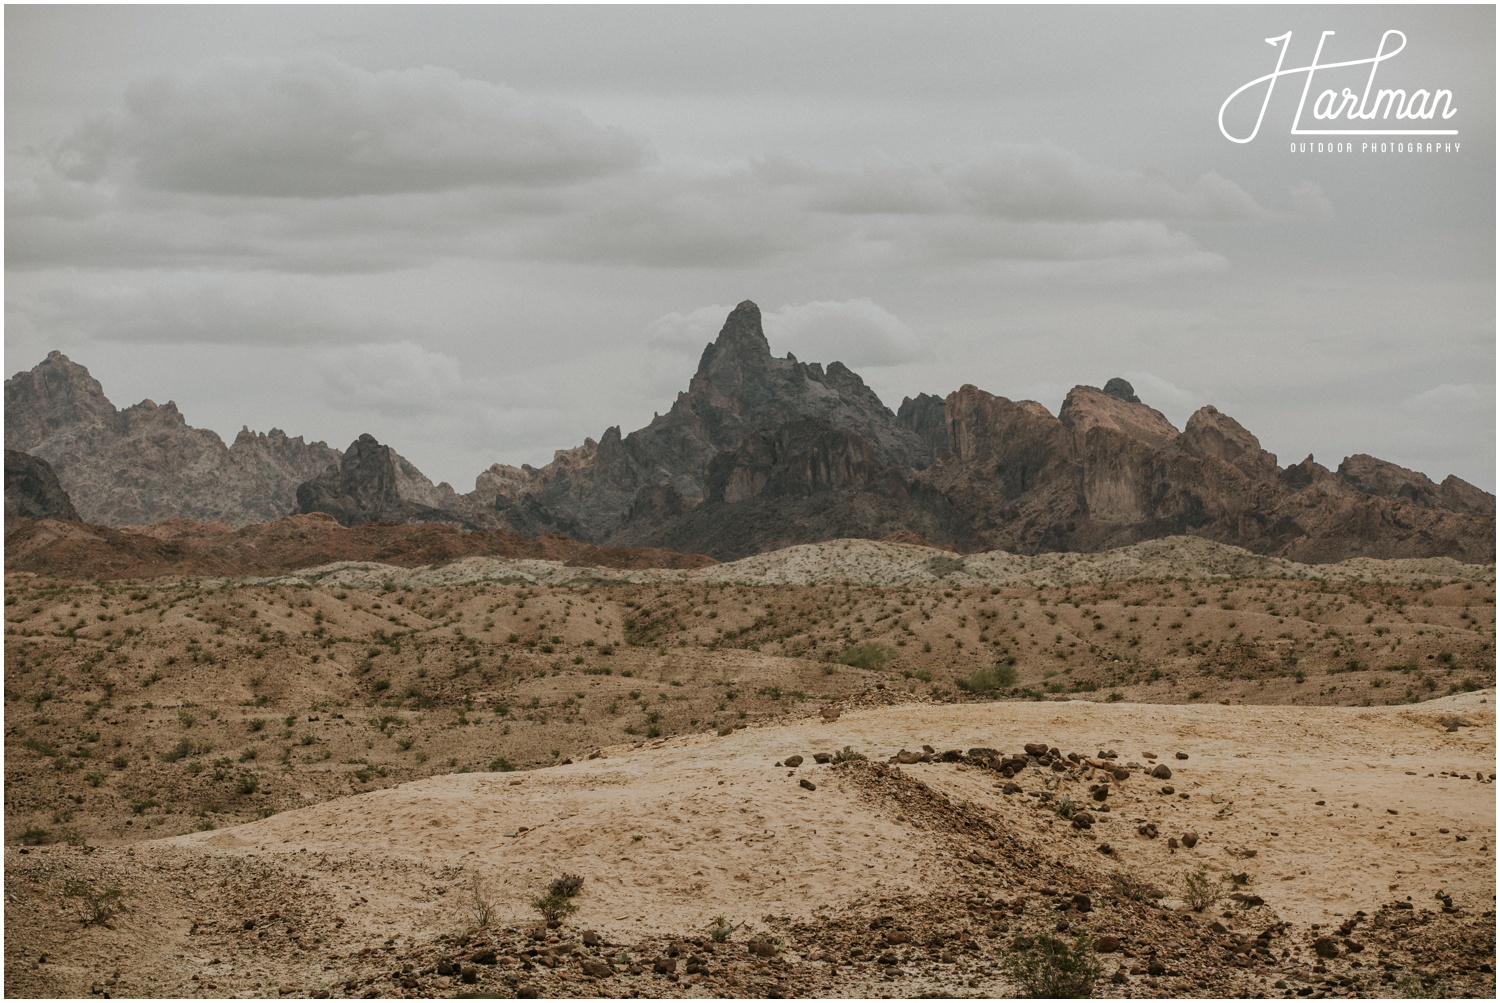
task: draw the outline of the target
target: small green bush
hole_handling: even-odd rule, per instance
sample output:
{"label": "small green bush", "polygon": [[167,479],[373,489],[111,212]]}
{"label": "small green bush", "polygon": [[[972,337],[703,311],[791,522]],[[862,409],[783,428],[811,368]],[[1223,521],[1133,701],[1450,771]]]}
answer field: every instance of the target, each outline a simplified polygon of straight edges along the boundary
{"label": "small green bush", "polygon": [[531,904],[542,916],[548,923],[557,922],[576,911],[577,905],[566,896],[555,894],[546,894],[536,896],[531,900]]}
{"label": "small green bush", "polygon": [[1186,873],[1183,878],[1184,899],[1193,911],[1202,912],[1222,899],[1223,891],[1222,879],[1209,878],[1202,870]]}
{"label": "small green bush", "polygon": [[843,749],[833,754],[833,762],[837,763],[861,761],[867,760],[867,756],[860,752],[853,750],[850,746],[846,745]]}
{"label": "small green bush", "polygon": [[992,667],[984,667],[977,670],[965,679],[958,680],[957,684],[960,688],[973,692],[988,692],[1014,686],[1017,679],[1017,672],[1013,665],[1002,662]]}
{"label": "small green bush", "polygon": [[1017,985],[1020,996],[1027,998],[1090,998],[1100,970],[1098,963],[1093,957],[1092,940],[1086,936],[1077,938],[1071,946],[1064,941],[1045,936],[1034,938],[1018,937],[1002,963],[1005,974]]}
{"label": "small green bush", "polygon": [[118,888],[96,888],[88,879],[70,878],[65,882],[63,894],[69,900],[75,914],[84,925],[97,924],[108,926],[108,920],[124,908],[125,890]]}
{"label": "small green bush", "polygon": [[889,646],[871,641],[845,648],[838,659],[841,664],[867,669],[876,670],[883,668],[888,664],[895,651]]}
{"label": "small green bush", "polygon": [[561,896],[565,898],[573,898],[580,893],[585,880],[582,876],[565,872],[549,884],[546,894]]}

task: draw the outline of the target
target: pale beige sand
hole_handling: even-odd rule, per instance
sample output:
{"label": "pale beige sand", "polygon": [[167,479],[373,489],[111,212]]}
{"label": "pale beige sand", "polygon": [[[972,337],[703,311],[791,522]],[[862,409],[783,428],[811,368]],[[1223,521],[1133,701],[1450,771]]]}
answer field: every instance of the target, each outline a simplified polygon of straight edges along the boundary
{"label": "pale beige sand", "polygon": [[697,570],[603,568],[543,560],[471,557],[428,567],[407,568],[368,562],[343,562],[251,581],[318,584],[354,588],[379,586],[389,581],[399,585],[447,586],[487,581],[555,585],[584,581],[652,582],[667,581],[772,585],[802,585],[841,582],[871,585],[950,585],[957,588],[1002,585],[1056,586],[1136,579],[1277,578],[1397,582],[1494,581],[1495,565],[1465,564],[1449,558],[1382,560],[1360,558],[1334,564],[1306,565],[1195,537],[1175,536],[1096,553],[1056,553],[1028,556],[996,551],[965,555],[923,546],[858,539],[842,539],[791,547]]}
{"label": "pale beige sand", "polygon": [[[257,823],[162,841],[179,847],[295,860],[302,853],[401,863],[370,895],[369,922],[405,932],[453,929],[460,896],[416,886],[432,875],[458,886],[470,872],[482,875],[503,916],[528,917],[527,899],[550,877],[572,870],[588,880],[574,923],[620,937],[703,928],[716,913],[753,923],[765,914],[806,918],[876,896],[933,888],[952,872],[952,852],[902,820],[897,807],[873,802],[828,766],[811,766],[811,753],[850,746],[876,757],[928,743],[939,749],[988,746],[1012,753],[1031,740],[1086,754],[1113,748],[1123,764],[1152,751],[1175,772],[1170,783],[1190,799],[1156,793],[1163,782],[1137,774],[1115,788],[1109,820],[1084,837],[1028,797],[1002,794],[992,771],[935,763],[902,767],[944,793],[991,808],[1007,826],[1088,872],[1126,871],[1173,891],[1186,871],[1248,872],[1252,890],[1287,921],[1320,922],[1409,896],[1423,909],[1440,889],[1473,912],[1494,907],[1495,787],[1472,777],[1495,770],[1493,689],[1401,708],[1321,708],[1199,705],[1168,706],[1066,702],[894,707],[852,712],[831,723],[818,719],[749,728],[726,737],[690,736],[571,765],[517,774],[448,775],[285,813]],[[810,793],[773,762],[796,753],[809,759],[795,774],[819,785]],[[1166,838],[1192,829],[1202,836],[1195,850],[1170,850]],[[1149,841],[1134,832],[1147,819],[1158,824],[1162,838]],[[1020,779],[1027,790],[1040,790],[1048,775],[1032,770]],[[1474,725],[1448,733],[1441,719],[1455,714]],[[1101,839],[1117,848],[1116,861],[1095,852]],[[998,881],[1020,885],[1028,875],[1012,872]]]}

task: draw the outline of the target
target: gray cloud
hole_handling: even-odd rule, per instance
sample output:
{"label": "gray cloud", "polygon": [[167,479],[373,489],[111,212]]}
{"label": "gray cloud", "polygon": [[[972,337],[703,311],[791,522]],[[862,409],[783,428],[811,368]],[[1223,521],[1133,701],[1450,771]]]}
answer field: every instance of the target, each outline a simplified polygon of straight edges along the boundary
{"label": "gray cloud", "polygon": [[153,345],[184,343],[231,345],[251,343],[286,346],[334,342],[353,342],[388,332],[386,323],[358,309],[357,304],[328,296],[328,289],[315,279],[275,274],[206,275],[190,271],[162,277],[148,285],[115,277],[86,285],[46,285],[34,291],[12,288],[6,303],[8,315],[32,329],[50,331],[57,337]]}
{"label": "gray cloud", "polygon": [[539,462],[614,423],[633,429],[670,404],[733,302],[759,301],[774,351],[854,366],[889,404],[914,391],[945,393],[966,382],[1056,408],[1070,385],[1135,373],[1142,396],[1177,418],[1212,401],[1285,457],[1371,452],[1439,476],[1449,471],[1494,486],[1494,8],[1406,10],[1405,80],[1456,90],[1464,152],[1442,157],[1299,156],[1284,144],[1297,93],[1279,89],[1260,140],[1243,146],[1222,139],[1213,120],[1222,97],[1267,68],[1265,37],[1292,29],[1301,54],[1328,28],[1355,51],[1373,47],[1389,22],[1384,8],[1200,9],[888,8],[852,16],[846,8],[230,7],[199,16],[186,7],[19,7],[7,11],[6,350],[15,371],[60,348],[92,368],[114,398],[178,398],[191,420],[231,436],[244,421],[343,442],[368,429],[432,474],[462,485],[491,462]]}
{"label": "gray cloud", "polygon": [[[1186,187],[1175,186],[1163,177],[1105,167],[1050,143],[997,145],[968,162],[930,166],[888,164],[810,178],[819,188],[811,206],[825,211],[856,214],[963,213],[1020,221],[1093,222],[1146,219],[1269,222],[1278,218],[1236,184],[1214,172],[1204,173]],[[777,165],[769,168],[785,176],[785,170]]]}
{"label": "gray cloud", "polygon": [[102,179],[116,158],[128,159],[139,182],[157,190],[234,196],[320,198],[449,189],[477,185],[553,186],[634,168],[647,160],[643,142],[620,131],[596,125],[574,108],[524,97],[510,88],[462,77],[450,68],[431,67],[370,72],[321,54],[291,58],[223,63],[192,76],[163,76],[132,85],[125,95],[125,110],[112,118],[94,117],[68,136],[51,154],[57,173],[74,180],[91,181]]}

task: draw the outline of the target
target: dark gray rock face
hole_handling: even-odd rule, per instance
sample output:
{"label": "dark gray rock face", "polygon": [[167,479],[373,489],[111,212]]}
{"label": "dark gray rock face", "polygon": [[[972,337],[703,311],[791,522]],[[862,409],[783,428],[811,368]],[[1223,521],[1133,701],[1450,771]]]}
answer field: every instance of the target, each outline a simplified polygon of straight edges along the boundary
{"label": "dark gray rock face", "polygon": [[874,446],[858,432],[833,426],[823,418],[805,417],[790,421],[773,431],[752,433],[739,447],[723,451],[710,462],[705,475],[705,497],[698,505],[657,506],[645,512],[639,510],[615,538],[622,543],[668,547],[730,560],[779,547],[844,536],[877,537],[912,531],[923,537],[951,535],[944,520],[950,508],[942,497],[910,478],[910,471],[887,464]]}
{"label": "dark gray rock face", "polygon": [[296,488],[297,514],[321,512],[333,516],[342,526],[355,527],[374,522],[437,522],[465,529],[494,529],[496,520],[459,511],[464,505],[446,484],[435,486],[398,453],[366,433],[350,444],[338,464]]}
{"label": "dark gray rock face", "polygon": [[726,558],[842,536],[912,538],[965,550],[1091,551],[1184,532],[1304,562],[1351,558],[1451,556],[1467,561],[1493,562],[1495,497],[1453,476],[1437,484],[1423,474],[1358,453],[1332,471],[1309,458],[1285,468],[1237,421],[1208,405],[1192,415],[1181,432],[1122,380],[1073,388],[1055,415],[1036,401],[1011,401],[967,385],[943,398],[925,394],[906,399],[894,415],[849,368],[772,357],[754,302],[736,306],[669,411],[626,436],[617,425],[539,468],[493,465],[463,497],[428,478],[388,447],[362,435],[345,453],[283,434],[242,431],[229,448],[212,432],[190,428],[171,402],[116,410],[87,371],[58,353],[6,382],[6,445],[47,461],[83,519],[115,526],[178,517],[246,524],[298,512],[327,512],[349,527],[371,522],[440,522],[461,528],[561,534],[590,543],[661,546]]}
{"label": "dark gray rock face", "polygon": [[1437,486],[1422,475],[1364,456],[1349,457],[1335,474],[1310,459],[1283,470],[1249,431],[1211,406],[1198,410],[1180,433],[1161,413],[1143,403],[1127,380],[1114,377],[1102,388],[1074,387],[1055,416],[1037,402],[1016,402],[967,386],[943,399],[925,394],[906,399],[894,416],[847,367],[772,358],[753,302],[735,308],[671,411],[623,438],[616,427],[540,469],[493,468],[480,478],[479,498],[508,526],[523,532],[559,532],[592,542],[666,546],[730,559],[770,548],[843,536],[875,538],[904,533],[967,550],[997,548],[1023,552],[1102,549],[1171,534],[1192,533],[1266,553],[1322,562],[1354,556],[1450,555],[1478,561],[1494,560],[1494,497],[1452,477]]}
{"label": "dark gray rock face", "polygon": [[1130,403],[1141,403],[1140,399],[1135,393],[1132,385],[1124,379],[1119,377],[1114,377],[1107,381],[1103,388],[1103,392]]}
{"label": "dark gray rock face", "polygon": [[826,367],[773,357],[762,329],[760,310],[747,300],[730,313],[716,340],[704,348],[696,374],[668,412],[623,438],[618,427],[608,429],[597,443],[588,440],[578,449],[558,452],[552,464],[540,469],[522,468],[518,478],[511,469],[478,488],[496,492],[487,500],[512,528],[526,532],[558,532],[588,541],[603,541],[623,532],[633,513],[642,511],[638,495],[664,500],[667,488],[682,504],[695,505],[705,498],[705,476],[710,462],[722,451],[736,449],[754,434],[773,431],[800,418],[815,418],[861,435],[881,462],[902,470],[924,467],[931,451],[918,433],[902,425],[855,373],[837,361]]}
{"label": "dark gray rock face", "polygon": [[160,406],[149,400],[118,411],[86,369],[54,351],[33,370],[14,375],[5,384],[6,446],[47,460],[84,521],[113,526],[141,524],[177,517],[206,521],[220,519],[237,526],[277,519],[293,511],[296,486],[339,460],[339,452],[320,442],[308,443],[276,429],[262,435],[244,430],[228,448],[215,432],[190,427],[172,402]]}
{"label": "dark gray rock face", "polygon": [[80,521],[78,513],[47,462],[23,452],[7,449],[5,453],[5,519],[52,519]]}
{"label": "dark gray rock face", "polygon": [[904,398],[897,412],[897,424],[915,433],[925,445],[926,449],[921,467],[929,466],[934,460],[949,454],[948,425],[946,402],[944,398],[922,392],[914,398],[910,397]]}

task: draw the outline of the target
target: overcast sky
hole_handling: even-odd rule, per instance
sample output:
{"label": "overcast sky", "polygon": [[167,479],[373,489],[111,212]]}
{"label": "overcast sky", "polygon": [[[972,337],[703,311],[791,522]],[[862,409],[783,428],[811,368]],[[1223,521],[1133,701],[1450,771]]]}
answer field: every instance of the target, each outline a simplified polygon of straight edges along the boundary
{"label": "overcast sky", "polygon": [[[629,432],[668,408],[735,302],[757,301],[773,352],[855,368],[894,410],[905,394],[950,392],[965,383],[1056,411],[1069,387],[1122,375],[1177,425],[1207,402],[1238,419],[1287,465],[1311,453],[1330,467],[1357,451],[1495,490],[1495,8],[610,8],[10,7],[6,7],[6,374],[31,368],[55,347],[91,369],[116,405],[175,399],[191,424],[224,434],[275,426],[340,447],[367,431],[461,491],[491,462],[539,463],[616,423]],[[1230,143],[1217,121],[1224,98],[1277,65],[1271,38],[1292,31],[1283,68],[1306,66],[1326,29],[1323,62],[1372,58],[1387,28],[1405,33],[1406,50],[1378,67],[1377,87],[1452,91],[1453,118],[1382,125],[1458,129],[1456,153],[1359,153],[1292,153],[1290,132],[1305,74],[1279,79],[1254,141]],[[1225,117],[1232,134],[1246,135],[1266,93],[1263,85],[1244,94]],[[1363,91],[1369,66],[1320,73],[1308,104],[1325,87]]]}

